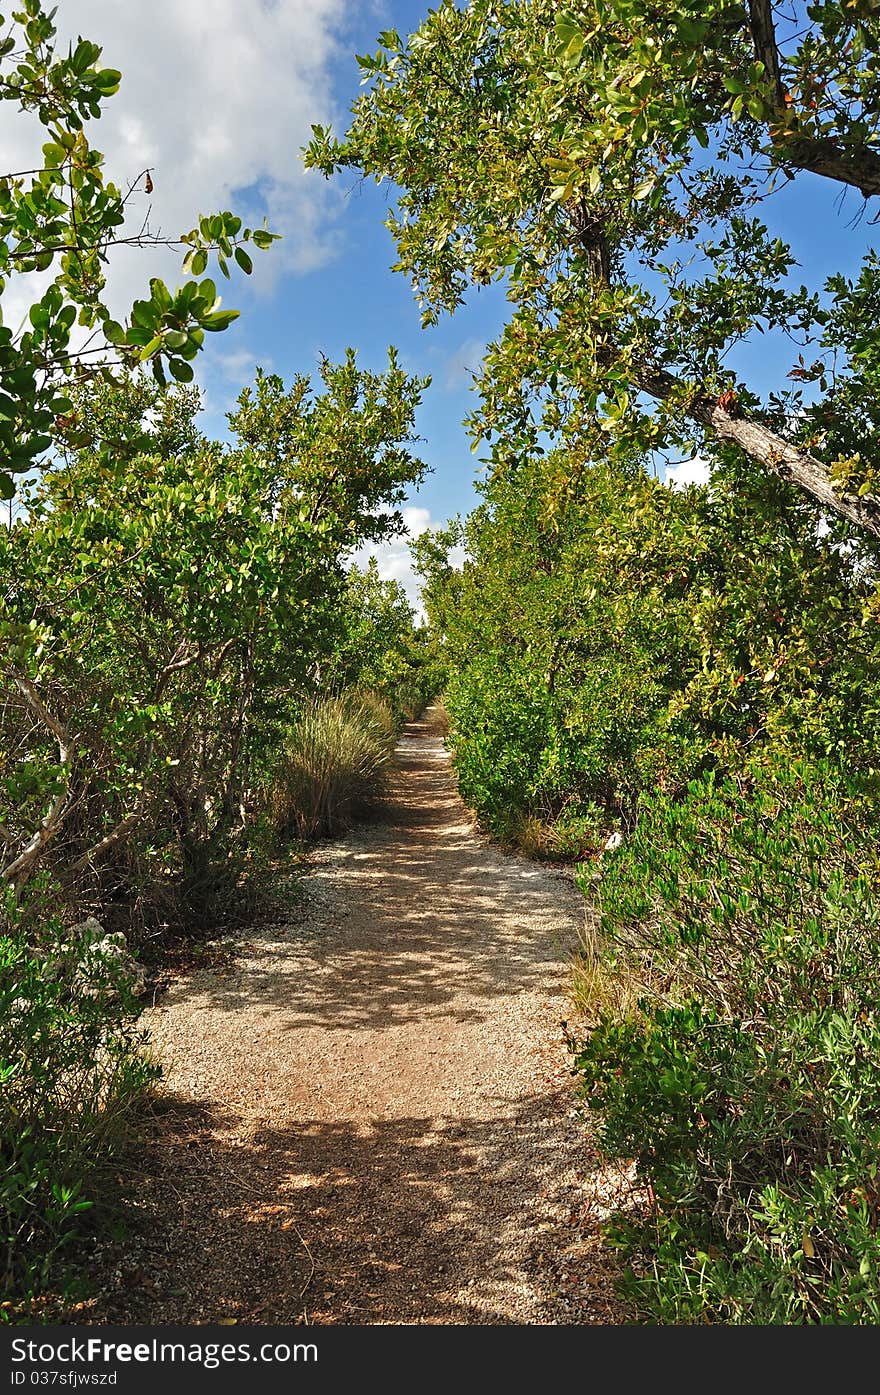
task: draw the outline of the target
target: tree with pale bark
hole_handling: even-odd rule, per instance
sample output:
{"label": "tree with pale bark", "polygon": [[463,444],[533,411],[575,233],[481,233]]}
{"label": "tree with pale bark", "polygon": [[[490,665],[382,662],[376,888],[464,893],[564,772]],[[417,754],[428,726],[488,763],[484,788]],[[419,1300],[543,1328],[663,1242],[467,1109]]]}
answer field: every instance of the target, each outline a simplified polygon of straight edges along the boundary
{"label": "tree with pale bark", "polygon": [[[880,294],[880,259],[869,249],[860,264],[811,287],[797,281],[795,253],[772,228],[774,203],[791,180],[818,179],[850,193],[850,212],[870,218],[880,187],[880,7],[875,0],[837,0],[809,5],[729,0],[578,0],[562,8],[548,0],[473,0],[462,7],[443,2],[408,39],[386,30],[375,55],[359,57],[365,87],[343,139],[317,126],[305,160],[326,174],[349,169],[394,186],[396,201],[388,220],[400,254],[397,267],[411,277],[427,324],[462,304],[470,286],[503,281],[512,307],[508,322],[484,361],[473,433],[491,441],[495,471],[511,470],[551,432],[596,459],[698,453],[714,458],[733,445],[752,462],[806,492],[822,511],[874,536],[880,534],[880,344],[876,331]],[[739,344],[767,334],[774,384],[744,382],[728,362]]]}

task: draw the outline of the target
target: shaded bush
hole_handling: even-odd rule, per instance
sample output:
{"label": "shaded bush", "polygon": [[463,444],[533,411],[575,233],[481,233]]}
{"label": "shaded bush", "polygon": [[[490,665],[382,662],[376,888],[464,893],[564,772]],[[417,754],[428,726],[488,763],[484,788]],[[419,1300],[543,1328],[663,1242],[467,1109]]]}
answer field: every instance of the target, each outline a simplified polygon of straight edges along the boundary
{"label": "shaded bush", "polygon": [[[143,1056],[144,1035],[136,1025],[137,1007],[129,992],[128,978],[113,958],[94,955],[92,944],[73,940],[57,921],[43,924],[37,937],[26,938],[14,915],[0,937],[0,1231],[2,1287],[6,1298],[29,1297],[63,1266],[64,1254],[80,1232],[83,1217],[98,1201],[116,1152],[124,1140],[130,1116],[159,1072]],[[88,963],[88,972],[69,970]]]}
{"label": "shaded bush", "polygon": [[509,831],[511,837],[527,856],[542,859],[570,861],[591,855],[599,849],[607,838],[606,819],[600,808],[573,799],[556,814],[543,818],[533,815],[512,815]]}
{"label": "shaded bush", "polygon": [[390,707],[374,695],[357,693],[315,700],[305,705],[294,724],[283,759],[276,770],[270,800],[276,826],[280,834],[295,832],[305,838],[324,835],[347,827],[374,804],[383,791],[385,771],[394,746],[397,727]]}
{"label": "shaded bush", "polygon": [[[601,887],[599,973],[605,998],[599,1024],[575,1056],[590,1103],[601,1114],[605,1148],[636,1160],[641,1182],[649,1184],[656,1202],[649,1214],[619,1230],[634,1259],[633,1289],[650,1315],[663,1322],[876,1322],[880,1317],[880,862],[869,827],[872,790],[840,776],[828,765],[794,762],[750,769],[733,781],[704,776],[678,802],[661,795],[643,797],[637,831],[609,861]],[[620,985],[615,1011],[608,983]]]}

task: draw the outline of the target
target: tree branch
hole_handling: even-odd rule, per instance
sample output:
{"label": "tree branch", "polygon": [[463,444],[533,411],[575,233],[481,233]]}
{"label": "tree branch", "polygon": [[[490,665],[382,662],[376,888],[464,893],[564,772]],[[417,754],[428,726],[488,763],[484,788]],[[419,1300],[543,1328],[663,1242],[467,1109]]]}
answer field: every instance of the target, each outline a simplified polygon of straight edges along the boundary
{"label": "tree branch", "polygon": [[[4,867],[0,875],[18,891],[32,871],[43,849],[56,834],[65,816],[69,790],[66,784],[53,801],[37,828],[20,854]],[[71,764],[70,742],[64,727],[49,713],[31,679],[24,674],[12,673],[13,681],[33,713],[55,738],[59,747],[59,763],[66,774]]]}
{"label": "tree branch", "polygon": [[114,846],[125,839],[140,821],[143,814],[143,796],[131,812],[126,816],[108,833],[72,864],[72,872],[84,871],[105,854]]}
{"label": "tree branch", "polygon": [[[718,439],[736,444],[750,457],[782,478],[797,485],[825,507],[876,536],[880,536],[880,499],[875,495],[858,496],[835,489],[824,463],[758,422],[733,415],[712,398],[699,398],[687,408],[688,414],[712,431]],[[673,375],[662,369],[647,368],[635,374],[634,381],[638,388],[658,400],[665,401],[681,393],[681,384]]]}
{"label": "tree branch", "polygon": [[880,195],[880,155],[866,145],[842,146],[830,137],[822,139],[799,135],[796,129],[787,128],[771,138],[784,163],[857,188],[865,199]]}
{"label": "tree branch", "polygon": [[772,89],[774,116],[769,125],[772,144],[782,163],[820,175],[857,188],[865,198],[880,195],[880,155],[864,143],[846,146],[834,139],[806,136],[799,131],[795,115],[786,105],[787,92],[782,80],[771,0],[749,0],[749,23],[755,55],[763,65]]}
{"label": "tree branch", "polygon": [[773,86],[775,106],[784,112],[786,92],[782,81],[771,0],[749,0],[749,22],[756,59],[764,64],[765,73]]}

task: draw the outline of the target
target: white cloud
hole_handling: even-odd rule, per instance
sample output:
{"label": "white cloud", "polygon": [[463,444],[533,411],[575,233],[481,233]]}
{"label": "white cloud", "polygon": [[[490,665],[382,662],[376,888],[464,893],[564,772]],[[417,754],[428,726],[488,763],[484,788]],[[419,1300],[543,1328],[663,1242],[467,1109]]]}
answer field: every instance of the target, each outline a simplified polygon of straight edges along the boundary
{"label": "white cloud", "polygon": [[[87,127],[91,139],[105,154],[107,175],[125,189],[147,166],[153,169],[154,194],[132,197],[129,232],[138,230],[146,214],[153,233],[172,237],[195,226],[198,215],[230,207],[259,227],[264,213],[272,230],[282,233],[285,240],[255,259],[254,285],[266,292],[281,271],[301,272],[320,265],[333,255],[335,244],[328,214],[341,198],[334,186],[302,168],[299,149],[310,138],[310,124],[332,119],[330,67],[346,17],[346,0],[212,0],[211,5],[169,0],[119,4],[119,0],[63,0],[56,18],[62,50],[80,34],[103,46],[102,64],[122,70],[121,91],[106,104],[101,121]],[[179,252],[119,249],[113,259],[109,295],[115,311],[120,313],[154,274],[179,281]],[[27,169],[46,134],[43,127],[2,102],[0,114],[0,170]],[[11,323],[24,292],[20,288],[6,322]]]}
{"label": "white cloud", "polygon": [[430,512],[426,507],[408,506],[402,510],[405,532],[378,544],[368,544],[358,550],[351,560],[360,567],[366,566],[371,557],[375,557],[382,579],[398,581],[403,588],[409,602],[420,618],[424,618],[424,610],[421,602],[420,583],[414,571],[409,545],[410,538],[419,536],[429,529],[441,526],[431,518]]}
{"label": "white cloud", "polygon": [[471,386],[473,375],[480,370],[487,348],[485,341],[468,337],[448,359],[445,366],[444,383],[446,391],[456,391]]}
{"label": "white cloud", "polygon": [[432,524],[430,510],[424,507],[406,506],[402,512],[404,523],[408,533],[416,538],[436,524]]}
{"label": "white cloud", "polygon": [[677,489],[682,490],[693,484],[702,485],[708,483],[710,476],[710,463],[699,455],[691,459],[681,462],[676,465],[667,467],[664,482]]}
{"label": "white cloud", "polygon": [[246,348],[225,353],[215,353],[214,362],[223,378],[239,389],[251,384],[256,376],[256,371],[259,366],[268,374],[273,368],[273,362],[270,356],[264,354],[258,355]]}

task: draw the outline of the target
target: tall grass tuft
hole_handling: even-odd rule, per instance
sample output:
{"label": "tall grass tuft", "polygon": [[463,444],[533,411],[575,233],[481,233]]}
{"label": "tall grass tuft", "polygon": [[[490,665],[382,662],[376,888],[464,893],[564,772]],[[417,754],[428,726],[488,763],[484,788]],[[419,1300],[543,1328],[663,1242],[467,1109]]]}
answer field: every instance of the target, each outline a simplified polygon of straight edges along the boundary
{"label": "tall grass tuft", "polygon": [[295,833],[304,838],[326,835],[345,828],[372,808],[385,791],[387,765],[395,744],[396,726],[392,709],[379,697],[365,692],[312,700],[303,709],[289,739],[283,763],[277,774],[273,798],[273,816],[279,835]]}

